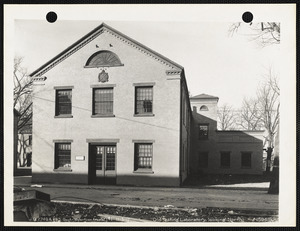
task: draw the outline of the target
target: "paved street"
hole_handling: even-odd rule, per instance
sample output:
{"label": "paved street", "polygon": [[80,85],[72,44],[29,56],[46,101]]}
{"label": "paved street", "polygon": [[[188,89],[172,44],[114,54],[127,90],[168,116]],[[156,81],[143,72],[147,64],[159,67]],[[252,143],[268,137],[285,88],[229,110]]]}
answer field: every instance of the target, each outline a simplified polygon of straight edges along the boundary
{"label": "paved street", "polygon": [[216,186],[201,188],[175,188],[153,187],[140,187],[118,186],[86,185],[45,184],[40,188],[31,188],[30,177],[15,177],[14,185],[28,189],[35,189],[50,194],[52,200],[91,202],[96,202],[108,204],[128,205],[149,206],[159,206],[172,205],[176,207],[190,207],[194,208],[209,207],[237,208],[250,209],[278,209],[278,195],[273,195],[267,194],[267,183],[262,183],[250,186],[244,185],[229,187]]}

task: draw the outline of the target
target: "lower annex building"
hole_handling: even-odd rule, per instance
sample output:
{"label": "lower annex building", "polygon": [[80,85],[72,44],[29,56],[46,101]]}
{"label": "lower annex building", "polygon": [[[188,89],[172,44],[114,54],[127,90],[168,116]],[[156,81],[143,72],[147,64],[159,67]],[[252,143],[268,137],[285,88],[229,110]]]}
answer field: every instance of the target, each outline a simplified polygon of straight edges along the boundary
{"label": "lower annex building", "polygon": [[[176,63],[103,23],[63,51],[31,74],[35,81],[33,92],[32,177],[32,182],[135,185],[160,186],[180,186],[189,174],[206,169],[208,173],[221,170],[217,166],[219,151],[231,151],[230,144],[225,148],[221,145],[216,149],[209,149],[214,146],[211,142],[221,143],[219,132],[213,131],[214,125],[201,118],[199,113],[190,109],[195,99],[189,98],[187,86],[183,67]],[[232,172],[261,173],[256,166],[262,156],[262,148],[259,154],[260,142],[253,142],[245,152],[251,152],[251,157],[238,157],[238,149],[231,154],[231,164],[227,170],[222,168],[222,172]],[[206,142],[197,138],[199,132],[203,130],[202,123],[209,124],[207,128],[208,136]],[[251,160],[251,166],[244,169],[238,168],[235,163],[244,159]]]}
{"label": "lower annex building", "polygon": [[190,102],[193,109],[192,112],[191,139],[191,164],[190,168],[192,174],[204,173],[213,174],[262,174],[263,170],[263,140],[264,131],[244,131],[238,130],[226,131],[221,131],[217,130],[217,105],[219,98],[217,97],[204,94],[201,94],[190,98]]}

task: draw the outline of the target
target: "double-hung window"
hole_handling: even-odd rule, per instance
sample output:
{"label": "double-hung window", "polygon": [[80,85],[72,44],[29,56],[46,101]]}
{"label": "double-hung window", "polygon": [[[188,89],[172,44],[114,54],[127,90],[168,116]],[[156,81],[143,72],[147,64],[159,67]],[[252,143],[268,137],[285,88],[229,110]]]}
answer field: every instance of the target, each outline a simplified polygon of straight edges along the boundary
{"label": "double-hung window", "polygon": [[56,89],[56,105],[55,116],[60,117],[71,117],[72,115],[72,89]]}
{"label": "double-hung window", "polygon": [[221,152],[220,155],[220,167],[223,168],[230,168],[230,161],[231,163],[230,158],[230,152]]}
{"label": "double-hung window", "polygon": [[199,155],[199,160],[198,164],[199,162],[199,167],[202,168],[207,168],[208,166],[208,152],[200,152]]}
{"label": "double-hung window", "polygon": [[71,169],[71,143],[69,142],[65,142],[61,143],[55,143],[55,169]]}
{"label": "double-hung window", "polygon": [[113,114],[113,88],[93,88],[93,115],[98,116],[112,116]]}
{"label": "double-hung window", "polygon": [[199,128],[198,133],[199,131],[198,135],[199,133],[199,139],[202,140],[207,140],[208,138],[208,128],[209,128],[208,124],[199,124]]}
{"label": "double-hung window", "polygon": [[151,143],[135,143],[134,162],[134,171],[143,170],[152,170],[152,166],[153,150],[153,144]]}
{"label": "double-hung window", "polygon": [[139,87],[135,87],[135,114],[138,115],[153,114],[153,86],[137,86]]}
{"label": "double-hung window", "polygon": [[244,168],[251,168],[252,165],[251,164],[252,160],[251,162],[251,157],[252,153],[250,152],[241,152],[241,167]]}

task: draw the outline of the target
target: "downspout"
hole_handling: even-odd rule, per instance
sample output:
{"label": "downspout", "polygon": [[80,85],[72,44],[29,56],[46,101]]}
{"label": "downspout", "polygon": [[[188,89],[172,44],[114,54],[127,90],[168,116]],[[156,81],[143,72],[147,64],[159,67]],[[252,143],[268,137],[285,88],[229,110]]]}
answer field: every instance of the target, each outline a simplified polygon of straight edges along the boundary
{"label": "downspout", "polygon": [[182,73],[181,71],[180,82],[180,116],[179,125],[180,133],[179,140],[180,138],[179,143],[179,172],[180,186],[182,186],[182,164],[181,160],[182,150],[182,121],[183,123],[182,118],[182,97],[183,99],[182,94]]}

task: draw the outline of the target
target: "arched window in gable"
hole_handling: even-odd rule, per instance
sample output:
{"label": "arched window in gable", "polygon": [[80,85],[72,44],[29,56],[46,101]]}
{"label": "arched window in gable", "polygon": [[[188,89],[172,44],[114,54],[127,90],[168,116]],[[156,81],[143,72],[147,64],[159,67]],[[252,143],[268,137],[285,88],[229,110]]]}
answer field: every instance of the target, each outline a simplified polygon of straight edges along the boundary
{"label": "arched window in gable", "polygon": [[208,111],[208,107],[206,105],[202,105],[200,108],[200,111]]}
{"label": "arched window in gable", "polygon": [[122,64],[118,56],[114,53],[110,51],[105,50],[101,50],[93,54],[87,61],[85,67],[95,68],[102,67],[109,67],[122,66],[125,64]]}

